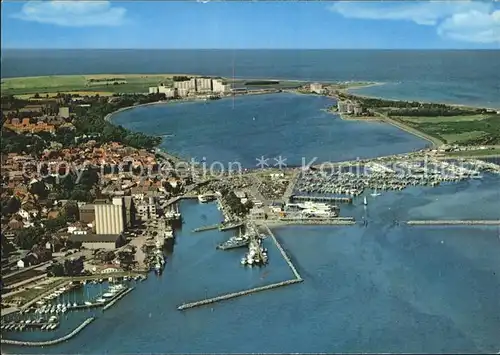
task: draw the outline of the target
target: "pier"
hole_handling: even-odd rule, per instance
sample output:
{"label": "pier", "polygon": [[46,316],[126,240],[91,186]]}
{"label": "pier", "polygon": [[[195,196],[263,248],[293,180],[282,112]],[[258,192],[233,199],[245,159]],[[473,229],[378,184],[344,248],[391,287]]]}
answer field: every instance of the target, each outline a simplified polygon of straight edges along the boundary
{"label": "pier", "polygon": [[302,281],[302,279],[300,275],[291,261],[289,257],[280,244],[270,229],[266,224],[265,227],[267,230],[267,232],[272,239],[278,249],[290,268],[294,274],[296,278],[296,280],[298,280]]}
{"label": "pier", "polygon": [[421,226],[422,225],[500,225],[500,220],[411,220],[406,222],[408,226],[409,225]]}
{"label": "pier", "polygon": [[216,224],[212,225],[204,226],[193,229],[193,232],[200,232],[210,230],[214,230],[220,228],[220,226],[219,224]]}
{"label": "pier", "polygon": [[219,230],[221,231],[225,231],[238,228],[242,226],[243,226],[243,222],[229,222],[231,223],[223,224],[219,225]]}
{"label": "pier", "polygon": [[301,279],[293,279],[268,285],[254,288],[237,292],[231,293],[226,294],[219,296],[198,301],[194,302],[188,303],[183,304],[178,307],[178,310],[184,310],[197,307],[230,299],[251,294],[254,293],[272,289],[298,283],[304,281]]}
{"label": "pier", "polygon": [[257,287],[249,289],[231,293],[225,294],[218,296],[197,301],[183,304],[177,307],[180,311],[197,307],[222,301],[255,293],[259,292],[278,288],[302,282],[303,280],[289,257],[267,225],[265,226],[269,235],[285,260],[292,271],[295,277],[294,279],[284,281],[264,286]]}
{"label": "pier", "polygon": [[352,203],[352,197],[345,197],[323,196],[317,196],[297,195],[294,195],[290,196],[290,201],[311,201],[316,202],[337,203],[335,202],[342,203]]}
{"label": "pier", "polygon": [[19,346],[23,346],[40,347],[54,345],[61,343],[70,339],[77,335],[80,332],[96,318],[93,317],[88,318],[81,324],[70,333],[62,337],[53,340],[36,342],[24,341],[1,339],[1,344],[15,345]]}
{"label": "pier", "polygon": [[103,307],[103,311],[105,311],[110,308],[119,300],[132,291],[135,288],[131,287],[133,288],[129,288],[119,294],[113,299]]}
{"label": "pier", "polygon": [[356,224],[356,223],[353,217],[322,218],[315,217],[317,218],[311,217],[313,218],[288,218],[270,219],[258,221],[254,221],[263,225],[271,225],[275,226],[288,225],[319,225],[342,226],[351,226]]}

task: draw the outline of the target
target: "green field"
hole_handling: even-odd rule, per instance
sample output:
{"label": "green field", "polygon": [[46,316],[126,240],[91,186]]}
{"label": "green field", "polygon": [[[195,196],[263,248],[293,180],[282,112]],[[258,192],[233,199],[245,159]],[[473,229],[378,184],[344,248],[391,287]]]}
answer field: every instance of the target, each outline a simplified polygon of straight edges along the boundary
{"label": "green field", "polygon": [[482,149],[474,150],[462,151],[452,152],[446,153],[447,156],[458,157],[471,157],[496,156],[500,156],[500,148],[496,148],[492,149]]}
{"label": "green field", "polygon": [[492,114],[484,114],[480,115],[472,115],[439,117],[392,117],[413,128],[426,134],[440,139],[449,144],[484,145],[491,145],[500,144],[500,115]]}
{"label": "green field", "polygon": [[[11,94],[16,95],[40,93],[38,94],[81,91],[85,92],[124,93],[147,93],[150,86],[155,86],[162,82],[168,85],[172,83],[172,74],[103,74],[99,75],[72,75],[50,76],[12,78],[2,79],[1,86],[2,94],[7,95]],[[107,79],[118,79],[123,79],[127,83],[112,84],[105,81]],[[94,80],[103,80],[102,84]]]}

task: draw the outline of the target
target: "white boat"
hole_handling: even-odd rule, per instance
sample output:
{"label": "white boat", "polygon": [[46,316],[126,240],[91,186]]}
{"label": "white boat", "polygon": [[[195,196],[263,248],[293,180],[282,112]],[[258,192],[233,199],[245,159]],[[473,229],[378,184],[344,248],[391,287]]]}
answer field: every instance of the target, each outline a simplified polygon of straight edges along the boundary
{"label": "white boat", "polygon": [[98,298],[97,300],[96,298],[96,302],[102,303],[106,302],[106,300],[102,298]]}
{"label": "white boat", "polygon": [[210,194],[200,194],[202,195],[198,195],[198,201],[201,203],[205,203],[211,201],[215,199],[215,196]]}
{"label": "white boat", "polygon": [[247,259],[246,258],[242,258],[240,262],[242,265],[246,265],[247,263]]}
{"label": "white boat", "polygon": [[365,195],[363,202],[364,206],[365,205],[369,204],[367,203],[367,199]]}
{"label": "white boat", "polygon": [[103,294],[102,297],[107,298],[113,297],[114,295],[114,293],[108,292],[107,292]]}
{"label": "white boat", "polygon": [[376,191],[378,190],[376,188],[373,193],[371,195],[372,197],[376,197],[382,195]]}
{"label": "white boat", "polygon": [[86,301],[83,303],[88,306],[92,305],[92,302]]}

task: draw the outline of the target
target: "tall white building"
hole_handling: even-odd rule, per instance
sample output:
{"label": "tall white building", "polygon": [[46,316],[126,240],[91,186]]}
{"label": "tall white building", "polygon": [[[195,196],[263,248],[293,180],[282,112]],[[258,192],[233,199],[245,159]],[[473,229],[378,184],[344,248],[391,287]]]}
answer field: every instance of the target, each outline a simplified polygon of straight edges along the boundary
{"label": "tall white building", "polygon": [[123,232],[125,225],[123,198],[113,198],[113,204],[95,204],[95,220],[96,234],[119,234]]}
{"label": "tall white building", "polygon": [[322,94],[323,92],[323,85],[320,83],[314,83],[310,84],[310,91],[315,93]]}
{"label": "tall white building", "polygon": [[230,92],[231,88],[231,85],[229,84],[224,84],[222,80],[218,79],[216,79],[212,81],[213,87],[213,92],[220,93],[225,93]]}
{"label": "tall white building", "polygon": [[162,85],[158,87],[158,93],[163,93],[168,98],[172,98],[176,96],[177,89],[173,88],[170,88],[163,85]]}
{"label": "tall white building", "polygon": [[193,92],[196,91],[196,78],[191,78],[190,80],[182,81],[174,81],[174,88],[181,89],[185,89],[193,91]]}
{"label": "tall white building", "polygon": [[212,90],[212,79],[210,78],[196,78],[196,88],[197,92],[211,92]]}

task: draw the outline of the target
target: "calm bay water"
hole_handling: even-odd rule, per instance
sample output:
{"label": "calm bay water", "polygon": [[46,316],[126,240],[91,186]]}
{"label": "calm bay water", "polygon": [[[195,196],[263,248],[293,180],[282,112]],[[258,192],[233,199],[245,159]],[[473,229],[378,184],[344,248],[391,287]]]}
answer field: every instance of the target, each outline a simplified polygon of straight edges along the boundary
{"label": "calm bay water", "polygon": [[327,81],[348,80],[387,82],[391,84],[386,88],[382,86],[367,89],[360,93],[397,99],[424,100],[500,108],[500,50],[462,51],[375,50],[2,50],[1,78],[24,76],[82,74],[161,73],[179,73],[213,75],[244,78],[268,78]]}
{"label": "calm bay water", "polygon": [[328,98],[318,96],[287,94],[278,94],[247,96],[214,101],[144,106],[124,111],[113,116],[113,122],[127,128],[151,134],[166,135],[161,147],[180,156],[194,158],[198,163],[205,157],[207,164],[218,160],[228,169],[228,162],[240,162],[243,167],[255,168],[258,157],[265,156],[271,166],[277,162],[273,159],[281,156],[287,159],[286,164],[290,166],[301,166],[303,157],[306,164],[317,157],[316,162],[349,160],[359,158],[368,158],[406,152],[425,147],[427,142],[390,125],[376,122],[346,121],[335,115],[321,110],[336,102]]}
{"label": "calm bay water", "polygon": [[[98,319],[71,341],[41,350],[48,354],[71,353],[99,354],[152,353],[333,352],[453,352],[490,353],[500,350],[498,331],[500,327],[500,241],[496,227],[412,227],[392,225],[393,219],[440,218],[446,210],[448,218],[479,218],[475,209],[456,206],[459,200],[461,206],[481,205],[481,218],[499,218],[498,199],[498,176],[485,175],[484,179],[443,185],[435,188],[412,188],[399,192],[388,192],[376,198],[368,197],[369,202],[367,210],[361,205],[362,197],[341,211],[343,215],[352,215],[370,220],[368,226],[332,227],[309,226],[276,228],[275,233],[289,254],[305,281],[300,284],[182,312],[175,308],[183,302],[291,278],[292,274],[269,239],[270,265],[261,269],[249,269],[238,264],[244,250],[218,251],[214,247],[229,236],[231,232],[208,231],[201,233],[190,232],[196,227],[218,222],[221,217],[215,205],[186,201],[180,203],[185,223],[178,232],[175,248],[162,277],[151,276],[110,310],[98,315]],[[40,349],[7,347],[1,349],[6,352],[40,353]]]}
{"label": "calm bay water", "polygon": [[[67,354],[302,352],[443,352],[497,353],[500,349],[500,243],[498,227],[411,227],[395,224],[393,220],[424,219],[500,219],[498,177],[486,174],[484,179],[385,193],[376,198],[369,197],[366,210],[357,199],[352,206],[341,206],[341,215],[368,219],[368,226],[333,227],[315,226],[277,228],[275,232],[305,280],[300,284],[182,312],[176,310],[178,304],[291,278],[291,272],[269,240],[270,265],[261,269],[244,268],[239,263],[243,250],[217,251],[214,247],[233,233],[213,231],[191,233],[193,228],[220,222],[221,216],[215,205],[184,201],[180,206],[185,223],[177,233],[177,242],[162,277],[151,276],[110,310],[98,314],[98,319],[75,338],[57,346],[40,349],[2,346],[3,353],[28,353]],[[190,73],[231,76],[234,67],[236,76],[320,80],[365,80],[394,82],[390,85],[363,89],[363,93],[398,98],[423,99],[499,107],[499,51],[448,52],[348,51],[35,51],[31,52],[3,52],[2,77],[59,74],[105,73]],[[334,102],[321,97],[278,94],[196,103],[150,106],[124,111],[113,118],[116,123],[132,129],[166,136],[161,147],[184,156],[224,161],[240,161],[244,166],[253,167],[261,154],[270,158],[282,155],[289,165],[300,164],[301,156],[323,160],[343,160],[404,152],[423,147],[427,143],[385,124],[346,121],[320,110]],[[71,314],[55,335],[64,335],[90,313]],[[43,339],[51,335],[8,334],[9,339]]]}

